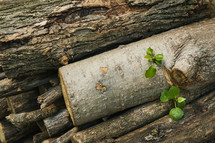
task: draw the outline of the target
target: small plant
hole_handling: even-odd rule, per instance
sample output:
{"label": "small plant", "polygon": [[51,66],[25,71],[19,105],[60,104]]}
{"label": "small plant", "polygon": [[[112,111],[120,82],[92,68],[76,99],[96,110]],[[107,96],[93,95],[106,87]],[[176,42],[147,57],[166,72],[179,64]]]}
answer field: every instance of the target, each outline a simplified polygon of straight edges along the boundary
{"label": "small plant", "polygon": [[178,120],[182,118],[184,114],[183,110],[181,110],[185,107],[186,103],[185,101],[186,99],[182,97],[178,97],[180,93],[180,89],[178,87],[174,86],[172,86],[167,92],[166,90],[161,93],[160,99],[162,102],[166,102],[170,100],[173,100],[174,102],[175,108],[172,108],[169,113],[170,117],[174,120]]}
{"label": "small plant", "polygon": [[156,72],[156,67],[153,65],[155,64],[159,65],[160,67],[162,62],[163,56],[163,54],[157,54],[155,57],[153,54],[153,49],[150,47],[149,47],[146,52],[147,54],[144,58],[148,59],[148,61],[149,61],[153,64],[146,70],[145,75],[145,77],[148,78],[153,78],[155,76]]}

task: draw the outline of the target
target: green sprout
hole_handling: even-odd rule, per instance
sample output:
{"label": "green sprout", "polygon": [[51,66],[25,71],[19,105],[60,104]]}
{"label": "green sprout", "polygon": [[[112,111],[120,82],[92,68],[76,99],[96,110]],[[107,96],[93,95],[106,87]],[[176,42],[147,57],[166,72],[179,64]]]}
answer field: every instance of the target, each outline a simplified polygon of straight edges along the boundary
{"label": "green sprout", "polygon": [[145,76],[147,78],[153,78],[155,76],[156,72],[156,67],[153,65],[155,64],[159,65],[160,67],[162,62],[163,56],[163,54],[158,54],[154,56],[153,53],[153,49],[150,47],[149,47],[146,52],[147,54],[144,58],[148,59],[149,62],[150,60],[152,64],[148,69],[147,71],[146,69]]}
{"label": "green sprout", "polygon": [[176,121],[177,120],[181,119],[183,117],[184,113],[182,109],[184,108],[186,104],[185,99],[186,101],[186,98],[180,97],[178,97],[180,93],[180,89],[178,87],[174,86],[172,86],[167,92],[166,90],[161,93],[160,99],[162,102],[166,102],[170,100],[173,100],[174,102],[175,108],[172,108],[169,113],[170,117],[174,120]]}

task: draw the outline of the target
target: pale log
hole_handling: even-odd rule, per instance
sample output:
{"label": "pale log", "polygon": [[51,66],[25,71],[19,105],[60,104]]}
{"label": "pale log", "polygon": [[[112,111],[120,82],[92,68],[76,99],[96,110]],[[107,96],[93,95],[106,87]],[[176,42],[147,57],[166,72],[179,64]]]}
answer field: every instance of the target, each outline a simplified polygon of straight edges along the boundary
{"label": "pale log", "polygon": [[[161,117],[166,115],[170,111],[171,103],[171,102],[167,103],[163,103],[159,100],[144,104],[137,107],[131,109],[121,114],[102,123],[96,125],[84,130],[80,131],[73,136],[72,137],[72,141],[75,143],[93,143],[97,141],[100,141],[104,139],[110,139],[119,137],[127,133],[147,124]],[[210,87],[205,87],[205,89],[202,88],[197,90],[191,94],[191,93],[187,92],[183,92],[182,91],[181,96],[187,98],[187,103],[188,103],[194,100],[204,94],[210,89],[214,89],[215,85],[215,83],[210,85]]]}
{"label": "pale log", "polygon": [[0,2],[0,53],[2,53],[0,57],[0,62],[4,71],[8,77],[18,78],[17,77],[42,73],[52,70],[56,70],[61,66],[80,59],[87,55],[113,48],[122,43],[126,43],[150,36],[156,33],[162,32],[172,28],[178,27],[211,16],[212,11],[209,6],[212,1],[190,0],[173,0],[152,2],[148,0],[147,5],[143,2],[139,1],[134,3],[126,0],[109,0],[105,1],[101,0],[66,0],[38,1],[32,1],[26,0],[18,1],[4,0]]}
{"label": "pale log", "polygon": [[215,91],[214,91],[209,94],[204,96],[185,108],[184,111],[184,116],[181,120],[177,121],[173,121],[168,115],[160,119],[153,122],[148,125],[141,128],[130,133],[115,140],[114,143],[134,143],[138,142],[145,143],[143,142],[158,143],[156,142],[163,143],[202,143],[214,138],[215,134]]}
{"label": "pale log", "polygon": [[61,133],[66,131],[72,127],[72,122],[69,114],[67,110],[68,109],[61,109],[59,112],[43,120],[45,126],[48,133],[50,137],[61,134]]}
{"label": "pale log", "polygon": [[[180,88],[192,93],[197,89],[200,89],[208,86],[215,82],[215,31],[215,18],[208,20],[171,30],[134,43],[122,46],[116,49],[66,66],[60,68],[59,73],[63,94],[66,104],[68,110],[75,126],[78,126],[106,116],[140,104],[158,99],[161,92],[169,87],[165,77],[168,77],[168,82],[180,87]],[[162,68],[158,67],[156,75],[153,79],[145,79],[145,72],[151,63],[145,58],[147,47],[152,47],[154,50],[154,54],[163,54],[164,56]]]}
{"label": "pale log", "polygon": [[56,113],[57,113],[58,109],[58,107],[57,107],[53,104],[43,109],[40,109],[29,112],[24,112],[15,114],[11,114],[8,116],[6,116],[6,120],[7,118],[11,123],[17,127],[21,128],[22,127],[28,125],[30,123],[41,120],[42,119],[46,118]]}
{"label": "pale log", "polygon": [[53,87],[43,94],[41,95],[36,99],[39,101],[37,102],[41,104],[40,107],[42,109],[50,105],[63,96],[62,95],[61,87],[62,86],[58,85],[54,87]]}

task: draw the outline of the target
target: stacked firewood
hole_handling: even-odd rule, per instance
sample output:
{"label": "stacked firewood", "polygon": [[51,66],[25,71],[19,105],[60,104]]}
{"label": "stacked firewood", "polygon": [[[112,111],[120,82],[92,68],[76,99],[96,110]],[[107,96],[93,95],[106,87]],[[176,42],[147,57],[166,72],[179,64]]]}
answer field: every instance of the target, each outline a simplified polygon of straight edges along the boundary
{"label": "stacked firewood", "polygon": [[[150,1],[126,0],[113,1],[91,0],[66,0],[62,2],[57,0],[52,2],[46,1],[33,1],[26,4],[27,0],[13,2],[4,0],[0,3],[0,19],[5,22],[0,23],[0,124],[0,142],[5,143],[23,142],[46,143],[65,143],[69,142],[80,143],[111,143],[168,142],[182,143],[187,142],[211,142],[215,141],[215,33],[215,18],[210,17],[215,14],[213,1],[188,0]],[[187,105],[184,109],[184,117],[178,121],[173,121],[168,114],[170,109],[174,106],[171,102],[162,103],[159,98],[162,91],[167,90],[172,85],[180,87],[181,91],[180,95],[186,98]],[[148,47],[153,47],[155,54],[162,53],[164,57],[162,66],[157,68],[156,76],[152,79],[146,79],[144,73],[149,65],[148,60],[144,59]],[[16,24],[9,18],[16,19]],[[29,13],[22,12],[29,9]]]}

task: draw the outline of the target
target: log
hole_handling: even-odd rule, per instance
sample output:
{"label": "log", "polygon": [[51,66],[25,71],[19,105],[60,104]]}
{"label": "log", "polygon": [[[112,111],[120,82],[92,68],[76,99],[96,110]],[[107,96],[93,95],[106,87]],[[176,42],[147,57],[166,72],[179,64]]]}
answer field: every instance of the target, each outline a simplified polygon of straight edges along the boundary
{"label": "log", "polygon": [[7,77],[14,78],[42,73],[52,70],[56,70],[61,66],[78,60],[93,53],[113,48],[123,43],[127,43],[135,40],[147,37],[160,32],[206,18],[211,16],[211,11],[209,8],[210,2],[205,1],[204,3],[200,0],[181,0],[157,1],[156,3],[149,1],[147,5],[141,3],[137,4],[123,0],[109,0],[105,1],[99,0],[66,0],[63,2],[59,0],[51,1],[30,1],[26,0],[18,1],[6,1],[0,1],[1,20],[0,25],[0,52],[2,53],[0,57],[0,62]]}
{"label": "log", "polygon": [[214,138],[215,134],[215,91],[214,91],[209,94],[199,99],[192,104],[186,107],[185,107],[184,111],[185,113],[183,118],[179,121],[173,121],[168,115],[160,119],[153,122],[148,125],[143,127],[128,134],[119,138],[114,141],[116,143],[130,143],[143,142],[141,143],[148,142],[154,143],[157,142],[164,143],[175,142],[179,143],[190,142],[201,143],[211,139]]}
{"label": "log", "polygon": [[20,79],[12,79],[6,78],[2,80],[0,80],[0,98],[12,96],[29,91],[30,91],[35,88],[39,86],[47,83],[51,80],[56,78],[57,76],[53,74],[49,75],[45,74],[38,76],[27,77]]}
{"label": "log", "polygon": [[72,127],[72,122],[68,112],[66,109],[61,109],[59,112],[43,120],[45,126],[47,130],[49,136],[52,137],[56,135],[62,134],[61,133],[66,131]]}
{"label": "log", "polygon": [[[159,100],[138,106],[127,111],[102,123],[96,125],[81,131],[80,131],[73,136],[72,137],[72,141],[75,143],[92,143],[105,139],[110,139],[119,137],[126,134],[127,133],[147,124],[152,122],[157,119],[160,118],[169,113],[170,107],[173,107],[172,106],[171,102],[163,103]],[[215,83],[204,89],[203,88],[199,89],[192,93],[187,92],[183,92],[182,91],[181,96],[187,98],[187,103],[188,103],[194,100],[202,95],[206,94],[208,89],[214,89],[215,85]]]}
{"label": "log", "polygon": [[61,86],[59,85],[54,87],[53,87],[49,90],[43,94],[39,96],[38,97],[37,99],[39,104],[41,104],[40,107],[42,109],[50,105],[60,98],[62,97],[62,95]]}
{"label": "log", "polygon": [[7,103],[7,99],[5,98],[1,98],[0,101],[0,120],[6,116],[10,114],[10,113]]}
{"label": "log", "polygon": [[28,92],[23,93],[13,96],[7,98],[7,101],[11,111],[11,113],[12,113],[16,114],[14,113],[27,112],[32,111],[38,109],[39,106],[37,102],[38,91],[37,90],[33,90]]}
{"label": "log", "polygon": [[22,128],[18,128],[11,124],[11,123],[4,119],[0,121],[0,141],[3,143],[12,143],[16,142],[20,139],[28,135],[33,132],[38,130],[37,126],[35,124],[31,124],[31,126],[29,126]]}
{"label": "log", "polygon": [[38,133],[33,136],[33,142],[36,143],[40,143],[44,140],[48,138],[49,138],[48,132],[45,131],[43,132]]}
{"label": "log", "polygon": [[64,134],[59,137],[46,140],[45,140],[41,143],[70,143],[71,136],[79,130],[77,129],[79,128],[76,127],[72,128],[72,129],[68,131]]}
{"label": "log", "polygon": [[11,114],[5,118],[8,120],[14,125],[17,127],[21,128],[33,122],[35,122],[48,117],[53,115],[53,114],[57,113],[58,109],[58,107],[57,107],[53,104],[43,109],[40,109],[29,112],[24,112],[16,114]]}
{"label": "log", "polygon": [[[215,40],[215,18],[183,27],[182,27],[165,32],[137,42],[126,45],[114,50],[65,66],[59,69],[59,73],[63,94],[67,108],[73,121],[73,125],[78,126],[131,107],[147,102],[152,101],[159,98],[162,91],[169,88],[165,77],[171,78],[171,83],[190,92],[193,92],[197,89],[206,87],[215,81],[215,63],[213,62],[215,59]],[[146,79],[144,75],[145,72],[149,66],[148,60],[143,58],[148,47],[152,47],[156,54],[164,54],[163,65],[163,71],[158,66],[156,76],[152,79]]]}

